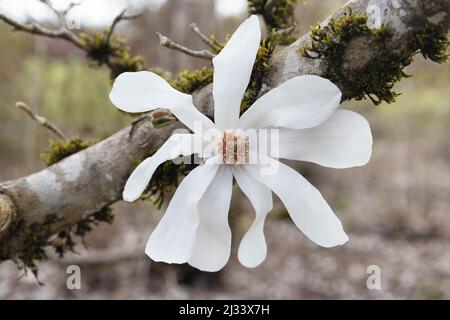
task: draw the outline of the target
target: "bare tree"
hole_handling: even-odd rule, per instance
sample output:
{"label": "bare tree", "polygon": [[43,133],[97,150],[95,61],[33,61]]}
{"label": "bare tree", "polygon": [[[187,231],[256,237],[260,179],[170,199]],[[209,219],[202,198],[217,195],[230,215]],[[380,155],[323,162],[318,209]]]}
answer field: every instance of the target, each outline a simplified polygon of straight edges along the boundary
{"label": "bare tree", "polygon": [[[443,62],[447,56],[447,34],[450,23],[450,0],[352,0],[306,35],[286,46],[279,46],[270,56],[267,67],[261,71],[252,95],[257,96],[295,76],[309,74],[314,74],[328,77],[341,88],[344,100],[369,98],[376,103],[383,101],[392,102],[395,97],[391,86],[404,75],[403,68],[410,63],[417,52],[436,62]],[[124,183],[137,164],[129,159],[141,159],[148,151],[161,145],[171,134],[173,130],[182,126],[178,121],[161,122],[147,121],[149,117],[145,116],[138,119],[129,126],[88,148],[75,153],[43,170],[15,180],[0,183],[0,261],[10,259],[26,260],[40,258],[33,250],[40,250],[50,237],[77,224],[81,220],[121,199]],[[270,1],[250,1],[250,10],[263,16],[268,26],[274,29],[283,45],[290,42],[285,35],[291,32],[290,28],[276,26],[277,6],[286,5],[284,0]],[[17,29],[49,37],[61,37],[86,50],[78,35],[49,31],[37,26],[23,26],[4,17],[0,18]],[[193,92],[195,105],[209,117],[213,114],[212,88],[209,83]],[[209,42],[210,50],[194,51],[178,44],[161,35],[163,44],[189,54],[193,52],[205,59],[210,59],[221,47],[215,42]],[[381,20],[381,28],[371,29],[366,22],[372,18]],[[114,65],[113,57],[102,61],[116,73],[123,70]],[[372,17],[370,10],[374,5],[380,9],[380,16]],[[194,24],[193,29],[208,44],[210,39],[202,34]]]}

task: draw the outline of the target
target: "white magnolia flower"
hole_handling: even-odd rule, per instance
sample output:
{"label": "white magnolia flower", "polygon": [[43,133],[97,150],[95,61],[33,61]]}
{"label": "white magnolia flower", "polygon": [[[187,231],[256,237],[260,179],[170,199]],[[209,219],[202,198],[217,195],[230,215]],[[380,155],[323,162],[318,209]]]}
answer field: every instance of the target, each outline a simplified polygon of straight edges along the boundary
{"label": "white magnolia flower", "polygon": [[[240,242],[238,257],[243,266],[256,267],[265,259],[267,248],[263,230],[265,218],[272,208],[272,191],[281,199],[297,227],[316,244],[325,247],[331,247],[343,244],[349,240],[339,220],[316,188],[294,170],[266,154],[259,154],[257,163],[242,163],[235,155],[226,160],[224,145],[232,142],[233,148],[244,147],[243,155],[247,158],[249,151],[246,137],[228,129],[279,128],[279,141],[270,141],[278,146],[280,158],[313,162],[326,167],[343,168],[365,165],[371,156],[372,137],[369,125],[363,117],[350,110],[337,110],[341,99],[341,91],[328,80],[315,76],[301,76],[293,78],[262,96],[239,118],[240,104],[249,81],[260,41],[260,27],[257,17],[253,16],[242,23],[219,54],[213,59],[214,73],[213,81],[214,123],[194,107],[192,96],[177,91],[159,76],[150,72],[124,73],[117,77],[109,98],[118,108],[127,112],[144,112],[159,108],[167,109],[195,133],[172,135],[154,155],[141,163],[130,176],[124,190],[123,199],[130,202],[138,199],[148,184],[156,168],[163,162],[180,156],[196,153],[205,158],[206,162],[198,166],[185,177],[176,191],[162,219],[148,240],[146,252],[153,260],[171,263],[187,263],[203,271],[219,271],[229,259],[231,246],[231,233],[228,222],[228,214],[234,178],[255,209],[255,220]],[[224,135],[216,142],[217,146],[215,155],[206,155],[194,140],[207,129],[219,130]],[[279,168],[275,174],[262,174],[262,168],[268,164]],[[225,160],[224,164],[217,164],[218,160]]]}

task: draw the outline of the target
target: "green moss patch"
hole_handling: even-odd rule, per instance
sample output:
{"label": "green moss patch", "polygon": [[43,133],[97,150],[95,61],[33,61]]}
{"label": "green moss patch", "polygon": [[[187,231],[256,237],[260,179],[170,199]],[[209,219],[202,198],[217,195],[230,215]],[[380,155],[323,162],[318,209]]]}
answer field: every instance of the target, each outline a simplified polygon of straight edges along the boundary
{"label": "green moss patch", "polygon": [[99,141],[97,140],[84,141],[78,137],[74,137],[67,140],[49,140],[49,148],[40,154],[41,161],[47,166],[53,165],[54,164],[69,156],[89,147],[93,145]]}
{"label": "green moss patch", "polygon": [[[326,64],[326,68],[322,76],[329,79],[341,88],[345,100],[355,99],[359,100],[368,98],[376,105],[383,102],[392,103],[398,95],[393,89],[395,83],[407,76],[403,69],[412,62],[414,54],[421,52],[423,56],[437,62],[444,62],[448,57],[447,51],[448,43],[446,32],[438,27],[425,24],[423,30],[417,34],[415,40],[400,52],[394,52],[386,47],[386,41],[392,38],[391,30],[383,26],[379,29],[370,29],[367,24],[368,15],[355,15],[350,11],[339,18],[331,20],[328,25],[323,27],[319,25],[312,28],[310,33],[311,43],[300,49],[300,54],[311,59],[323,58]],[[359,37],[365,40],[374,51],[374,55],[368,64],[363,67],[350,70],[344,68],[344,55],[351,42]]]}

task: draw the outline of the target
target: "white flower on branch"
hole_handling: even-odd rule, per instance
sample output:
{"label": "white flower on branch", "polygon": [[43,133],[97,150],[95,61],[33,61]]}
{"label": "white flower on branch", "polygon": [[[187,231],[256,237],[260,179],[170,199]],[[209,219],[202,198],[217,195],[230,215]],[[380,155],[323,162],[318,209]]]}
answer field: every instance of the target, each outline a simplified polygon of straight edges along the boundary
{"label": "white flower on branch", "polygon": [[[280,158],[313,162],[326,167],[345,168],[364,165],[369,161],[372,150],[372,137],[369,125],[363,117],[350,110],[337,110],[341,99],[341,91],[327,79],[312,75],[294,77],[261,97],[240,117],[240,105],[249,81],[261,38],[258,19],[254,15],[242,23],[219,54],[214,59],[213,95],[215,106],[213,122],[199,111],[193,104],[192,96],[177,91],[156,74],[149,72],[123,73],[116,79],[110,97],[115,106],[124,111],[140,113],[159,108],[167,109],[191,130],[193,134],[173,134],[153,156],[143,161],[128,178],[123,194],[123,199],[130,202],[138,199],[144,191],[157,167],[165,161],[196,153],[206,161],[194,169],[184,178],[174,195],[162,219],[148,240],[146,252],[153,260],[171,263],[187,263],[203,271],[218,271],[228,262],[231,249],[231,232],[228,222],[228,214],[234,178],[255,209],[255,220],[240,242],[238,257],[243,266],[256,267],[266,258],[267,248],[263,229],[266,216],[272,209],[272,191],[281,199],[297,227],[316,244],[325,247],[332,247],[343,244],[349,240],[340,222],[318,190],[293,169],[280,162],[270,154],[257,151],[245,133],[250,129],[260,130],[274,127],[278,132],[277,139],[269,141],[271,146],[276,146]],[[209,140],[215,146],[212,153],[204,152],[205,130],[218,132],[215,139]],[[278,168],[275,172],[263,173],[267,165]],[[254,153],[258,154],[255,162],[246,161]]]}

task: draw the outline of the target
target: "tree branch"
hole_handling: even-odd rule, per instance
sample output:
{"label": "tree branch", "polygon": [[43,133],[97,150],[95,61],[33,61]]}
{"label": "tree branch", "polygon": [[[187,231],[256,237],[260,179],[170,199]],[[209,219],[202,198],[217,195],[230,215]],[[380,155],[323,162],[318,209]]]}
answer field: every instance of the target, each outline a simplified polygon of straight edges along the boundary
{"label": "tree branch", "polygon": [[59,30],[54,30],[46,28],[36,23],[24,24],[19,23],[9,18],[2,14],[0,14],[0,19],[14,28],[14,30],[27,32],[35,35],[44,36],[50,38],[58,38],[63,39],[71,43],[77,47],[83,50],[83,44],[80,38],[75,34],[66,28],[62,26]]}
{"label": "tree branch", "polygon": [[207,36],[203,33],[197,25],[196,23],[191,23],[190,26],[191,30],[207,45],[216,52],[221,50],[222,48],[217,45]]}
{"label": "tree branch", "polygon": [[126,9],[124,9],[114,19],[110,27],[106,37],[106,43],[110,43],[111,38],[114,32],[116,27],[121,21],[134,19],[140,17],[140,14],[132,15],[126,15]]}
{"label": "tree branch", "polygon": [[[16,216],[25,221],[25,226],[35,223],[43,223],[49,215],[56,215],[61,219],[47,227],[54,233],[73,225],[81,218],[98,210],[103,207],[121,199],[124,184],[135,165],[129,158],[141,159],[148,150],[158,147],[170,136],[174,129],[181,127],[179,122],[172,123],[160,129],[153,128],[151,122],[143,120],[133,126],[126,127],[112,136],[49,167],[31,175],[11,181],[0,183],[0,204],[1,216]],[[448,30],[450,19],[450,0],[418,1],[395,1],[401,5],[395,8],[386,0],[353,0],[346,5],[351,7],[354,14],[365,14],[369,4],[376,4],[383,8],[383,24],[391,30],[393,36],[387,39],[385,45],[392,50],[408,50],[412,54],[419,48],[414,46],[417,32],[422,30],[424,21],[439,25]],[[310,36],[305,35],[293,44],[273,54],[269,64],[269,70],[264,79],[265,87],[274,87],[295,76],[310,74],[323,75],[326,69],[326,62],[324,58],[313,59],[302,56],[299,50],[304,46],[311,43]],[[351,70],[365,67],[374,61],[380,53],[370,47],[370,43],[366,43],[363,36],[350,40],[343,57],[344,67]],[[0,260],[12,258],[24,248],[20,235],[24,232],[21,228],[11,235],[10,228],[4,226],[0,231],[0,242],[8,235],[6,248],[0,248]],[[212,84],[193,93],[195,105],[204,113],[209,116],[213,115]],[[342,16],[349,9],[342,9],[333,14],[334,18]],[[342,83],[338,83],[343,92],[348,91]],[[5,218],[0,218],[0,225],[4,225]],[[326,25],[331,20],[327,19],[322,25]],[[6,253],[2,257],[1,250]]]}
{"label": "tree branch", "polygon": [[102,32],[93,31],[88,33],[81,32],[77,34],[67,28],[66,16],[71,9],[75,7],[79,3],[71,3],[64,11],[60,11],[54,8],[48,0],[39,0],[48,6],[58,17],[60,26],[55,30],[48,28],[36,23],[26,24],[19,23],[1,14],[0,19],[14,28],[14,30],[21,31],[36,35],[52,38],[57,38],[65,40],[74,45],[85,52],[87,58],[99,65],[105,65],[110,69],[111,79],[116,78],[120,73],[128,71],[132,72],[145,69],[145,63],[142,56],[131,56],[130,49],[126,44],[124,40],[115,36],[114,31],[119,22],[136,18],[141,14],[131,15],[126,15],[126,9],[117,15],[108,29]]}
{"label": "tree branch", "polygon": [[56,125],[55,125],[51,123],[44,117],[37,114],[33,112],[29,106],[26,103],[18,101],[15,105],[17,108],[25,112],[26,113],[41,126],[51,131],[55,134],[60,138],[66,141],[67,137]]}
{"label": "tree branch", "polygon": [[158,32],[156,33],[162,46],[179,51],[187,55],[204,59],[209,60],[213,59],[216,55],[206,49],[200,50],[193,50],[186,47],[175,42],[166,36],[164,36],[160,33]]}

